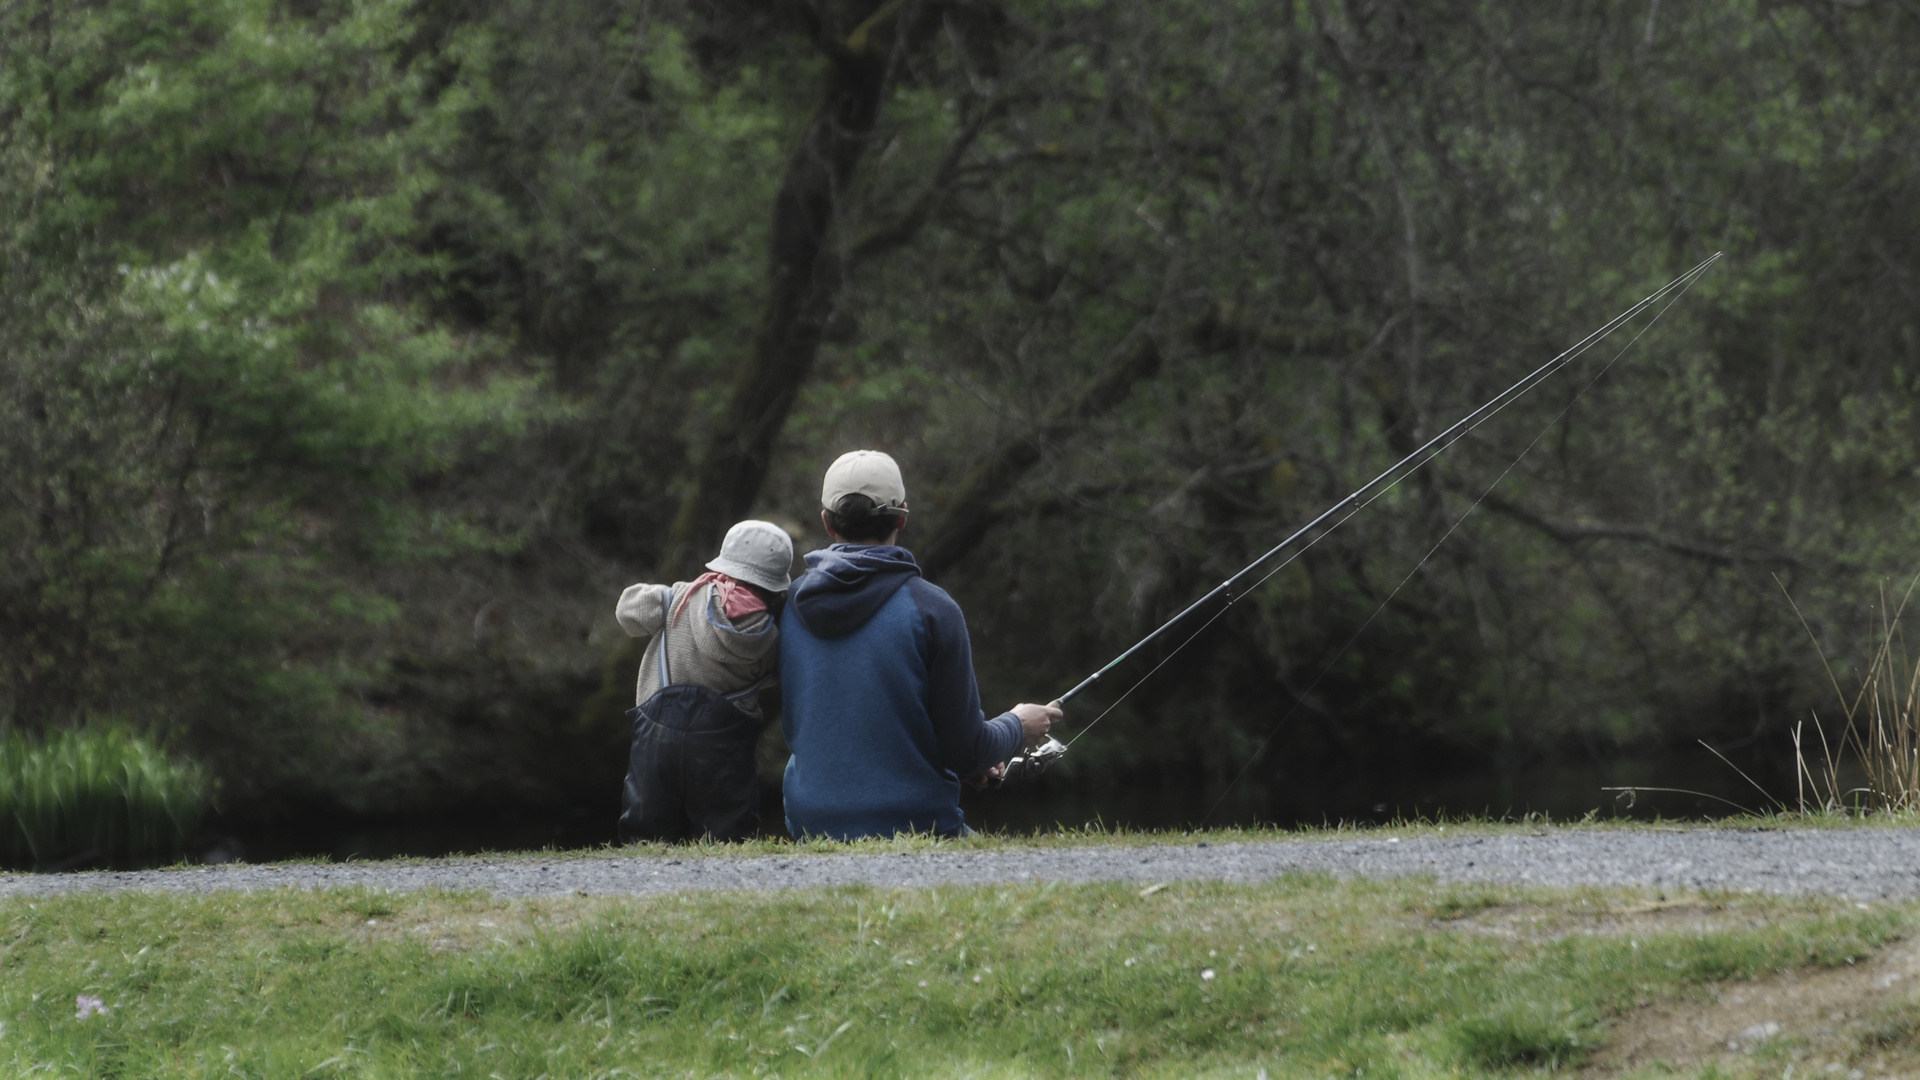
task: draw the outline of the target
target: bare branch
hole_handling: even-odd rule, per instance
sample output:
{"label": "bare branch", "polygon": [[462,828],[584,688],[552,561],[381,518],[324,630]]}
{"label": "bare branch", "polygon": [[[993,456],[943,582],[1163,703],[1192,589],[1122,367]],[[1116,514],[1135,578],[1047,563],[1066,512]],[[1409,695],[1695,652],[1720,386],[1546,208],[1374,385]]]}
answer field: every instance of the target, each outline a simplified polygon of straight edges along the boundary
{"label": "bare branch", "polygon": [[858,262],[873,258],[908,244],[930,218],[933,212],[949,191],[963,157],[989,123],[1004,113],[1004,103],[996,101],[979,110],[972,120],[956,134],[944,153],[932,179],[923,191],[894,222],[871,231],[853,243],[848,250],[849,261]]}
{"label": "bare branch", "polygon": [[963,480],[933,534],[933,539],[919,549],[919,561],[926,576],[934,577],[967,555],[994,526],[1016,508],[999,497],[1041,458],[1043,444],[1070,436],[1089,421],[1112,410],[1128,397],[1136,384],[1158,373],[1162,354],[1142,325],[1123,346],[1115,362],[1077,395],[1054,409],[1029,436],[1006,442]]}
{"label": "bare branch", "polygon": [[[1776,551],[1743,551],[1706,542],[1668,535],[1644,527],[1606,523],[1570,525],[1556,522],[1508,500],[1489,494],[1481,500],[1488,509],[1526,525],[1570,547],[1596,541],[1621,541],[1651,546],[1674,554],[1720,566],[1762,563],[1804,569],[1804,563],[1793,555]],[[1459,487],[1458,482],[1450,482],[1449,486]]]}

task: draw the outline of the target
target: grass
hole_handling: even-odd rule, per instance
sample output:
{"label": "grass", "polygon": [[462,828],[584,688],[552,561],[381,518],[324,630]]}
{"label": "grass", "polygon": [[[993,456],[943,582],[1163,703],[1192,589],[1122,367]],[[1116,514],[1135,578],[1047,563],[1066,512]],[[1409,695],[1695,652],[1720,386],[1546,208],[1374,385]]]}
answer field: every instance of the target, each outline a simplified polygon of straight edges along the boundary
{"label": "grass", "polygon": [[[1177,884],[1154,890],[1102,885],[505,901],[475,895],[352,891],[177,896],[88,895],[0,901],[0,1074],[177,1077],[1047,1076],[1430,1077],[1527,1072],[1581,1061],[1621,1010],[1797,966],[1847,964],[1908,928],[1911,912],[1826,901],[1744,897],[1687,899],[1704,921],[1692,930],[1633,922],[1653,898],[1626,891],[1550,892],[1297,877],[1263,885]],[[80,997],[99,997],[106,1013],[78,1019]]]}
{"label": "grass", "polygon": [[209,792],[202,773],[193,763],[177,761],[124,728],[68,729],[39,741],[14,732],[0,738],[0,868],[53,868],[69,863],[100,864],[124,867],[163,864],[178,860],[204,814]]}
{"label": "grass", "polygon": [[[1510,818],[1464,816],[1311,826],[1236,826],[1186,830],[1062,826],[1025,832],[980,832],[966,838],[944,839],[925,833],[847,841],[762,837],[736,842],[695,841],[681,844],[640,843],[579,848],[479,852],[447,856],[393,856],[377,861],[401,865],[431,864],[446,858],[476,858],[499,862],[545,862],[615,858],[699,859],[768,856],[880,854],[1216,844],[1243,844],[1306,841],[1502,835],[1578,830],[1633,831],[1699,831],[1703,830],[1772,831],[1808,829],[1904,828],[1920,826],[1920,810],[1861,814],[1846,810],[1814,810],[1803,813],[1783,810],[1759,814],[1741,814],[1708,821],[1587,818],[1561,822],[1539,814]],[[325,864],[335,860],[321,855],[279,860],[283,864]]]}
{"label": "grass", "polygon": [[[1244,844],[1295,841],[1510,835],[1518,831],[1538,833],[1572,830],[1657,831],[1829,829],[1920,826],[1920,810],[1858,814],[1849,810],[1782,810],[1758,814],[1740,814],[1710,821],[1609,818],[1558,821],[1540,813],[1513,818],[1465,816],[1311,826],[1235,826],[1188,830],[1061,826],[1029,832],[980,832],[966,838],[944,839],[926,833],[849,841],[765,837],[736,842],[697,841],[683,844],[640,843],[589,848],[485,853],[485,859],[535,861],[636,857],[682,859],[766,856],[876,854],[1212,844]],[[400,857],[383,861],[431,864],[439,857]],[[299,861],[328,861],[323,857]]]}

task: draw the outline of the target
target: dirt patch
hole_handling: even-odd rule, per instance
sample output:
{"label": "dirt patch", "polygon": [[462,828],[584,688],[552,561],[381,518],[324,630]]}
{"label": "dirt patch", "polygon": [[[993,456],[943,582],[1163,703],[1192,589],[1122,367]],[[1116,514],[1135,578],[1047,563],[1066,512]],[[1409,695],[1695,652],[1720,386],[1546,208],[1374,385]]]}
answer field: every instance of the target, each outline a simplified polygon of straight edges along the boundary
{"label": "dirt patch", "polygon": [[[1700,1076],[1778,1080],[1813,1080],[1817,1078],[1920,1077],[1920,941],[1901,941],[1855,964],[1832,968],[1807,968],[1762,980],[1705,986],[1693,997],[1650,1005],[1619,1019],[1608,1032],[1606,1047],[1579,1070],[1582,1077]],[[1584,935],[1625,938],[1712,933],[1765,926],[1771,912],[1736,896],[1719,900],[1688,896],[1623,902],[1599,896],[1553,905],[1499,903],[1495,894],[1456,893],[1444,899],[1431,925],[1458,932],[1534,943]]]}
{"label": "dirt patch", "polygon": [[1624,904],[1585,900],[1573,905],[1493,904],[1454,918],[1436,918],[1433,925],[1455,931],[1529,942],[1550,941],[1572,936],[1643,937],[1671,934],[1702,934],[1762,926],[1764,917],[1737,904],[1678,900]]}
{"label": "dirt patch", "polygon": [[1806,969],[1760,981],[1717,985],[1693,1000],[1662,1002],[1626,1015],[1611,1028],[1607,1046],[1579,1072],[1584,1078],[1689,1075],[1786,1080],[1832,1077],[1920,1076],[1920,942],[1900,942],[1856,964],[1826,969]]}

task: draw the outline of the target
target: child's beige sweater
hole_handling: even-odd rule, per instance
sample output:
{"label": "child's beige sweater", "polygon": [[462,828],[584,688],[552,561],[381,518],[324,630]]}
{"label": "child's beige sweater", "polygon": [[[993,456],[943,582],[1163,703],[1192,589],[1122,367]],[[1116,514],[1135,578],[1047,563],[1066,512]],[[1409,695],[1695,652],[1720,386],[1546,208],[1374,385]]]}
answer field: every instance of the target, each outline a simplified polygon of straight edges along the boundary
{"label": "child's beige sweater", "polygon": [[[667,673],[670,683],[699,685],[725,695],[734,695],[758,684],[763,690],[777,682],[779,629],[770,612],[753,612],[734,622],[725,615],[711,585],[702,585],[687,601],[663,636],[660,630],[690,584],[681,581],[672,586],[637,584],[625,589],[616,608],[616,618],[630,637],[651,636],[638,672],[636,703],[643,702],[660,688],[660,651],[665,640]],[[757,692],[733,702],[743,713],[757,718],[762,715]]]}

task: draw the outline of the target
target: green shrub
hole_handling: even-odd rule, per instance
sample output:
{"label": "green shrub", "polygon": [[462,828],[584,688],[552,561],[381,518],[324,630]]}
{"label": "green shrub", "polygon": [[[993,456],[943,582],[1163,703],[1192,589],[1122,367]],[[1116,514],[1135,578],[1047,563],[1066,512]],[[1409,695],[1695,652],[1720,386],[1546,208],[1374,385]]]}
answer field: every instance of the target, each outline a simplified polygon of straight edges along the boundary
{"label": "green shrub", "polygon": [[40,741],[15,733],[0,737],[0,867],[47,869],[75,862],[128,867],[177,861],[196,829],[208,802],[208,787],[201,769],[192,762],[172,759],[155,746],[123,728],[65,730]]}

